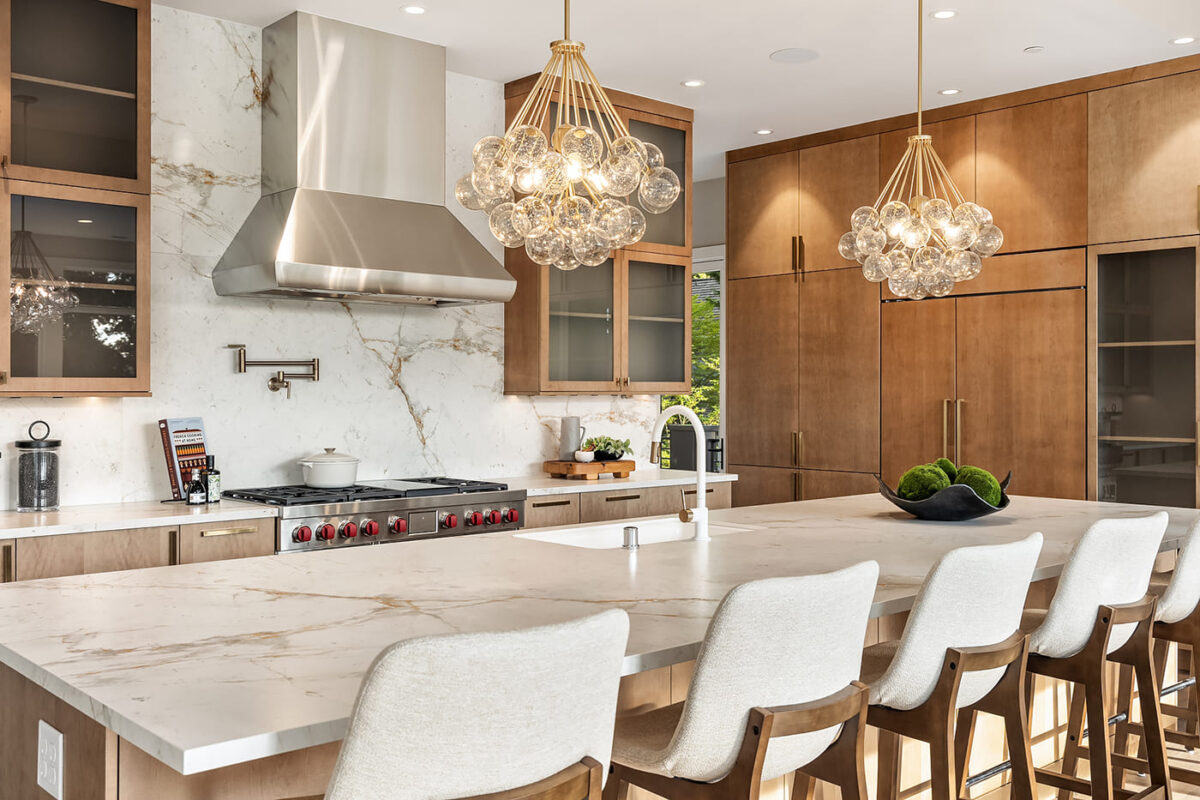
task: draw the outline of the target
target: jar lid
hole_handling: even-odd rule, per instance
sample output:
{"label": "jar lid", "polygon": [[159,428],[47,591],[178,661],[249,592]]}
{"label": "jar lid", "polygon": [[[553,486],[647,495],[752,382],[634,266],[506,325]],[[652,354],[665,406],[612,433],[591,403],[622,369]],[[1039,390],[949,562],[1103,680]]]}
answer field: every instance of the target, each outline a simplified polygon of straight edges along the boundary
{"label": "jar lid", "polygon": [[[28,440],[17,440],[15,443],[18,448],[25,449],[54,449],[61,446],[61,440],[55,439],[48,439],[50,432],[50,426],[44,420],[35,420],[28,428],[28,434],[31,438]],[[34,432],[35,427],[40,425],[44,427],[44,431],[41,436],[37,436]]]}
{"label": "jar lid", "polygon": [[348,463],[359,463],[360,459],[349,455],[335,452],[335,448],[324,448],[324,452],[301,459],[299,463],[345,464]]}

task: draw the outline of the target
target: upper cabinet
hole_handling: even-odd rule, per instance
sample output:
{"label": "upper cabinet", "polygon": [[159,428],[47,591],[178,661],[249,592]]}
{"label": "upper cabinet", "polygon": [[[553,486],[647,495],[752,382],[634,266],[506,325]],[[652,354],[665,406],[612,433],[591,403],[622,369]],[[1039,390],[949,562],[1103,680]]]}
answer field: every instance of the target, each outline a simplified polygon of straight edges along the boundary
{"label": "upper cabinet", "polygon": [[743,278],[787,274],[798,269],[799,249],[799,155],[796,150],[727,164],[727,201],[726,242],[727,274],[729,278]]}
{"label": "upper cabinet", "polygon": [[1191,72],[1091,92],[1088,96],[1089,138],[1088,167],[1089,210],[1089,242],[1106,243],[1194,234],[1198,232],[1197,187],[1200,183],[1200,118],[1195,99],[1200,96],[1200,72]]}
{"label": "upper cabinet", "polygon": [[976,202],[990,210],[1005,236],[1001,252],[1020,252],[1086,245],[1087,241],[1088,207],[1088,125],[1087,95],[1080,94],[979,114],[976,119]]}
{"label": "upper cabinet", "polygon": [[636,249],[665,254],[690,256],[692,241],[692,149],[691,122],[644,111],[622,109],[620,113],[631,135],[643,141],[655,144],[663,152],[665,165],[679,176],[682,186],[679,198],[669,210],[660,214],[647,214],[647,230]]}
{"label": "upper cabinet", "polygon": [[846,268],[852,265],[839,254],[837,246],[841,236],[849,230],[851,213],[858,207],[873,204],[878,194],[879,141],[877,135],[806,148],[800,151],[799,235],[800,239],[799,268],[804,271]]}

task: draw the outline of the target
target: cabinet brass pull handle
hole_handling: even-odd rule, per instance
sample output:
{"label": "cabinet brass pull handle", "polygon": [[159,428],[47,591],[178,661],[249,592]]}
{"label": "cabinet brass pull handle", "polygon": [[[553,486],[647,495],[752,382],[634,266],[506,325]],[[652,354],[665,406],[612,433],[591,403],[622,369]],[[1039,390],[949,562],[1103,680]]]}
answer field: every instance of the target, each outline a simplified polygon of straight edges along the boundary
{"label": "cabinet brass pull handle", "polygon": [[948,439],[949,417],[949,410],[953,401],[949,397],[943,400],[942,408],[943,424],[943,457],[948,459]]}
{"label": "cabinet brass pull handle", "polygon": [[257,527],[251,526],[249,527],[243,527],[209,530],[203,530],[200,534],[202,538],[253,533],[257,531]]}
{"label": "cabinet brass pull handle", "polygon": [[957,399],[955,403],[956,414],[955,415],[955,461],[959,464],[963,464],[962,441],[963,430],[962,417],[962,409],[965,404],[965,400],[961,399]]}
{"label": "cabinet brass pull handle", "polygon": [[533,508],[544,508],[562,506],[569,506],[573,502],[570,500],[558,500],[556,501],[535,502],[531,504]]}
{"label": "cabinet brass pull handle", "polygon": [[2,563],[2,575],[0,575],[0,581],[5,582],[10,582],[14,580],[14,566],[13,559],[14,545],[10,542],[3,545]]}
{"label": "cabinet brass pull handle", "polygon": [[[689,490],[684,490],[684,495],[696,495],[696,489],[691,489]],[[713,493],[714,489],[712,488],[706,488],[705,493],[709,494]]]}
{"label": "cabinet brass pull handle", "polygon": [[177,528],[170,530],[168,540],[168,565],[177,565],[181,563],[180,552],[180,530]]}
{"label": "cabinet brass pull handle", "polygon": [[612,496],[604,498],[606,502],[627,501],[640,499],[642,495],[638,494],[629,495]]}
{"label": "cabinet brass pull handle", "polygon": [[791,462],[792,466],[799,466],[800,433],[797,431],[792,431],[791,452]]}
{"label": "cabinet brass pull handle", "polygon": [[8,381],[8,371],[0,371],[0,385],[6,384]]}
{"label": "cabinet brass pull handle", "polygon": [[793,479],[793,495],[794,501],[799,501],[803,499],[802,473],[795,471]]}
{"label": "cabinet brass pull handle", "polygon": [[799,236],[792,236],[791,241],[792,271],[795,272],[800,271],[799,244]]}

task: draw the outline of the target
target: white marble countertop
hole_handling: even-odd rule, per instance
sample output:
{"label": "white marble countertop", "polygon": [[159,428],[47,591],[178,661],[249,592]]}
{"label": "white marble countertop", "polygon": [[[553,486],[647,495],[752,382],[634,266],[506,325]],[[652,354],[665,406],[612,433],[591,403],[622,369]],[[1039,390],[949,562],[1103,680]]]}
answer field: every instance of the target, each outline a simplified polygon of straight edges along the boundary
{"label": "white marble countertop", "polygon": [[[510,489],[524,489],[530,497],[538,496],[624,489],[654,488],[662,486],[695,485],[696,473],[692,471],[663,469],[648,467],[636,470],[627,478],[616,478],[610,475],[602,476],[594,480],[585,480],[554,478],[546,476],[526,476],[498,479],[508,485]],[[707,482],[712,483],[737,481],[737,475],[732,473],[707,473]]]}
{"label": "white marble countertop", "polygon": [[189,506],[182,502],[146,501],[64,507],[54,512],[18,512],[14,510],[0,511],[0,540],[105,530],[126,529],[217,522],[277,516],[277,507],[225,499],[217,503],[200,506]]}
{"label": "white marble countertop", "polygon": [[[181,773],[194,773],[337,740],[343,736],[361,678],[375,655],[392,642],[417,635],[501,629],[555,622],[615,606],[628,610],[632,624],[624,670],[629,673],[693,658],[716,604],[732,586],[751,579],[823,572],[873,557],[882,569],[872,614],[881,616],[908,609],[927,570],[942,554],[956,546],[1012,541],[1038,529],[1047,536],[1036,577],[1055,576],[1080,533],[1096,518],[1149,512],[1149,507],[1016,497],[1005,512],[964,524],[914,521],[877,495],[713,511],[712,521],[754,527],[751,531],[714,536],[710,542],[683,541],[643,545],[639,551],[588,550],[497,533],[0,585],[0,660]],[[1171,524],[1163,549],[1174,548],[1200,510],[1170,508]]]}

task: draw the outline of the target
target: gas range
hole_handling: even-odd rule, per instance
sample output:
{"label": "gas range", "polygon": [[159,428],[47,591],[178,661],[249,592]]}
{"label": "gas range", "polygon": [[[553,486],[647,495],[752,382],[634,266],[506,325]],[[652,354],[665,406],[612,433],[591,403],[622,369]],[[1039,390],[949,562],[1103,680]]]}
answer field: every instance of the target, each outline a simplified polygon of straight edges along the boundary
{"label": "gas range", "polygon": [[224,491],[223,497],[278,506],[279,512],[276,528],[276,553],[319,550],[469,534],[519,529],[523,526],[525,490],[510,490],[502,483],[436,477],[392,480],[367,481],[345,488],[321,489],[298,485]]}

